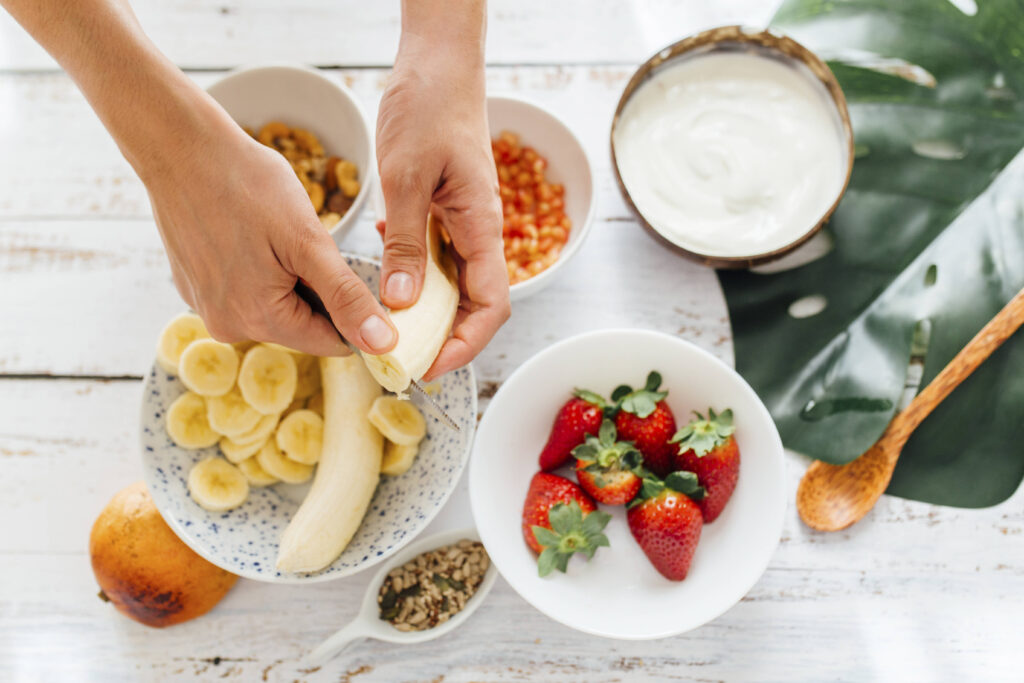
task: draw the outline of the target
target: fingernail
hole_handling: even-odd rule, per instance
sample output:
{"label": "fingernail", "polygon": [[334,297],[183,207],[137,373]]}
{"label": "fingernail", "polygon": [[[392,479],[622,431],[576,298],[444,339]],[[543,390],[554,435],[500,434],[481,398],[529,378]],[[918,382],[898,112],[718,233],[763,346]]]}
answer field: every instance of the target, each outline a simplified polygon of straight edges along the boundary
{"label": "fingernail", "polygon": [[360,327],[360,335],[365,344],[375,350],[383,350],[390,347],[394,339],[395,333],[392,327],[378,315],[371,315],[364,320]]}
{"label": "fingernail", "polygon": [[385,289],[386,298],[391,302],[397,304],[401,304],[410,303],[413,296],[414,283],[412,277],[407,273],[399,271],[391,274],[388,278]]}

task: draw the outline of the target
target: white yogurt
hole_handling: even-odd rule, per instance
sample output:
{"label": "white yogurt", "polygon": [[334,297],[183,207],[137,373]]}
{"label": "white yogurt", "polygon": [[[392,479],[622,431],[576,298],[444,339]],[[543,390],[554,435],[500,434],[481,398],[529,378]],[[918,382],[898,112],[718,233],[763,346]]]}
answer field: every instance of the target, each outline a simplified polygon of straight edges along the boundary
{"label": "white yogurt", "polygon": [[754,256],[784,247],[808,232],[821,218],[842,190],[847,162],[847,145],[838,113],[824,86],[808,73],[779,60],[744,52],[715,52],[666,66],[636,91],[623,110],[612,139],[621,178],[638,210],[654,228],[679,246],[705,255],[728,257]]}

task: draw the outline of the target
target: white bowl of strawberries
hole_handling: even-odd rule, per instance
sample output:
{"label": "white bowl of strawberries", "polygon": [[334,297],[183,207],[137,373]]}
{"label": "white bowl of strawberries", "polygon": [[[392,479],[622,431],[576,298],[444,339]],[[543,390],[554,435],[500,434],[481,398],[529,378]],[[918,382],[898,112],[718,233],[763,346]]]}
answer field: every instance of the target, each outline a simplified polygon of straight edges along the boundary
{"label": "white bowl of strawberries", "polygon": [[603,330],[572,337],[547,348],[522,365],[495,394],[479,426],[470,467],[469,487],[473,512],[480,536],[499,572],[529,602],[549,616],[573,628],[596,635],[624,639],[647,639],[674,636],[709,622],[740,601],[763,573],[781,535],[785,506],[783,446],[769,412],[748,384],[732,369],[707,352],[677,337],[647,330]]}

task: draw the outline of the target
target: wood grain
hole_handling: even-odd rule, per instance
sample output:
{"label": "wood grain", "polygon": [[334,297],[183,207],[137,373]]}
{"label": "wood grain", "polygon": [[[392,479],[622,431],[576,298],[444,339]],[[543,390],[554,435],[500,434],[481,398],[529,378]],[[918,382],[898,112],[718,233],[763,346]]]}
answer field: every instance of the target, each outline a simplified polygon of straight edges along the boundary
{"label": "wood grain", "polygon": [[[399,39],[399,0],[380,2],[339,2],[335,0],[295,0],[285,3],[262,0],[199,2],[192,0],[133,0],[131,4],[150,37],[176,64],[189,69],[229,68],[249,62],[296,61],[314,65],[387,66],[392,63]],[[615,0],[489,0],[487,59],[492,64],[577,64],[638,63],[668,43],[688,33],[718,25],[737,23],[765,25],[781,0],[718,0],[709,3],[696,0],[642,0],[634,3]],[[0,70],[52,70],[57,65],[4,12],[0,10]]]}

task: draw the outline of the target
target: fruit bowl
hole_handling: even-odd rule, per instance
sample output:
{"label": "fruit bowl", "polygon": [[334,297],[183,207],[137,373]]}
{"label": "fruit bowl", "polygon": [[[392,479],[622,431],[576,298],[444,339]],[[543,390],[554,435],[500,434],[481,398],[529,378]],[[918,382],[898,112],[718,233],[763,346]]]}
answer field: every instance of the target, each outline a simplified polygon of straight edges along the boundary
{"label": "fruit bowl", "polygon": [[354,94],[343,84],[310,67],[299,65],[274,64],[272,65],[243,67],[230,73],[210,86],[207,90],[237,123],[255,129],[271,121],[281,121],[292,127],[308,129],[319,138],[327,154],[341,157],[356,163],[361,187],[352,204],[342,217],[329,231],[338,244],[354,225],[370,191],[375,167],[375,156],[370,133],[363,111]]}
{"label": "fruit bowl", "polygon": [[502,96],[488,96],[487,110],[490,135],[495,138],[507,130],[519,135],[523,144],[533,147],[548,160],[546,175],[549,182],[562,184],[565,188],[565,211],[572,223],[567,242],[554,263],[546,269],[524,281],[514,284],[510,288],[510,298],[514,301],[533,295],[549,285],[557,276],[558,271],[577,253],[590,229],[594,213],[593,174],[589,160],[580,142],[568,127],[552,113],[538,105],[518,97]]}
{"label": "fruit bowl", "polygon": [[[378,564],[412,541],[439,512],[456,486],[468,457],[476,422],[477,397],[476,384],[472,368],[468,366],[441,377],[436,400],[462,429],[454,432],[425,410],[427,432],[411,469],[398,477],[382,476],[364,520],[352,540],[338,559],[320,572],[304,574],[281,572],[275,568],[279,539],[310,487],[310,482],[296,485],[280,483],[264,488],[250,488],[249,498],[239,507],[226,512],[208,512],[190,498],[186,479],[193,464],[217,453],[217,446],[193,451],[180,448],[169,439],[164,425],[167,408],[185,389],[181,381],[154,364],[145,383],[141,413],[141,445],[145,482],[162,516],[183,541],[204,558],[230,572],[250,579],[278,583],[303,583],[341,578]],[[380,268],[376,261],[345,254],[346,262],[368,285],[372,291],[377,291]]]}
{"label": "fruit bowl", "polygon": [[[623,329],[591,332],[558,342],[525,362],[507,379],[490,403],[479,426],[469,474],[471,505],[479,534],[499,572],[518,593],[538,609],[563,624],[594,635],[624,639],[648,639],[672,636],[695,628],[724,613],[748,592],[766,568],[781,534],[785,505],[783,447],[771,417],[757,395],[737,373],[707,352],[680,338],[652,331]],[[687,577],[681,582],[669,581],[654,569],[629,531],[623,506],[600,506],[613,516],[605,529],[611,547],[600,548],[590,562],[579,556],[571,558],[566,575],[555,571],[545,578],[538,577],[537,556],[525,545],[520,529],[524,499],[531,479],[538,469],[537,458],[549,435],[554,417],[574,387],[587,388],[607,396],[619,384],[641,385],[651,369],[661,372],[668,403],[681,425],[693,411],[732,407],[741,457],[739,480],[729,503],[715,522],[705,524]],[[575,480],[567,465],[557,472]]]}

